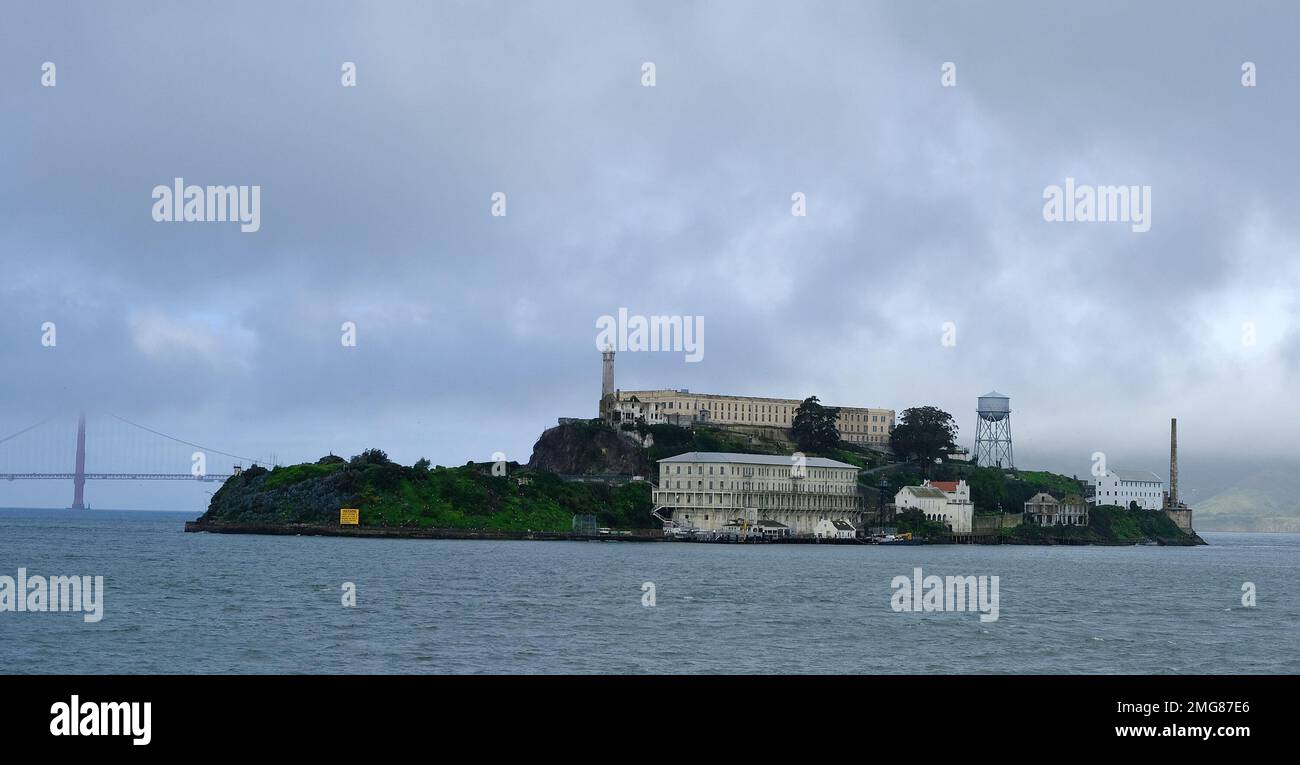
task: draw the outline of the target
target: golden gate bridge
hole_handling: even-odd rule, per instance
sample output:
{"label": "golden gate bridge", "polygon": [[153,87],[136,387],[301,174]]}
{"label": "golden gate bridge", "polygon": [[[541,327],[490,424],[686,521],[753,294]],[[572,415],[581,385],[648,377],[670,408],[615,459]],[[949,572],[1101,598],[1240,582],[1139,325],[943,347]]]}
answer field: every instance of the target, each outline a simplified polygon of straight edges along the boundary
{"label": "golden gate bridge", "polygon": [[72,480],[74,493],[71,509],[85,509],[85,482],[89,480],[169,480],[222,481],[254,465],[276,465],[275,460],[243,456],[205,446],[161,432],[111,413],[88,417],[84,411],[72,416],[52,416],[0,438],[0,481],[27,480]]}

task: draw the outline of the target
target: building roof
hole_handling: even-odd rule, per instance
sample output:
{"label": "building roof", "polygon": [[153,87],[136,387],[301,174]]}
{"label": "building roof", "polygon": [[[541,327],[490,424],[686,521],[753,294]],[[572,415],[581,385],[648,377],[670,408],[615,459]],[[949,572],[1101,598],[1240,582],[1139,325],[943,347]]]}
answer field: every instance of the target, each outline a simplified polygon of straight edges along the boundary
{"label": "building roof", "polygon": [[949,493],[957,491],[959,483],[958,481],[937,481],[931,480],[927,482],[931,487],[936,488]]}
{"label": "building roof", "polygon": [[1143,470],[1135,470],[1113,469],[1108,471],[1120,480],[1129,481],[1137,481],[1156,482],[1163,483],[1163,479],[1151,471]]}
{"label": "building roof", "polygon": [[900,492],[905,491],[909,492],[915,497],[928,498],[947,499],[946,493],[941,490],[932,487],[920,486],[908,486],[902,488]]}
{"label": "building roof", "polygon": [[854,526],[846,520],[841,519],[837,519],[832,521],[833,524],[837,530],[846,531],[851,531],[856,530]]}
{"label": "building roof", "polygon": [[[775,455],[715,452],[689,452],[679,455],[659,460],[660,463],[703,462],[714,462],[740,464],[776,465],[790,467],[794,464],[791,457],[787,455]],[[810,467],[859,469],[853,465],[825,458],[815,457],[806,457],[806,465]]]}
{"label": "building roof", "polygon": [[[714,399],[741,400],[749,402],[786,405],[796,407],[803,403],[803,399],[797,399],[751,396],[727,394],[692,393],[687,389],[643,389],[635,391],[620,391],[620,395],[637,394],[645,397],[666,396],[688,396],[693,399],[708,400]],[[895,410],[883,407],[841,406],[831,407],[824,403],[824,407],[858,412],[863,411],[894,414]]]}
{"label": "building roof", "polygon": [[785,524],[771,520],[758,520],[754,525],[758,527],[783,528],[789,528]]}
{"label": "building roof", "polygon": [[1051,495],[1045,492],[1039,492],[1029,499],[1025,504],[1046,504],[1055,505],[1059,504],[1058,500]]}

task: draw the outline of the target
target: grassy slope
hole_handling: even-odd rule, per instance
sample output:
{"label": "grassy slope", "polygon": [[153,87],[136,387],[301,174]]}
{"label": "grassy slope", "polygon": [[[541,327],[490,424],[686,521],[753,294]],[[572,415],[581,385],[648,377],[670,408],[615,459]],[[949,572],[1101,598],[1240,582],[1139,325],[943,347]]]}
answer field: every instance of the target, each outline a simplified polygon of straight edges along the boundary
{"label": "grassy slope", "polygon": [[1085,527],[1050,527],[1046,528],[1025,524],[1011,530],[1008,535],[1014,540],[1042,542],[1069,542],[1074,541],[1086,543],[1105,542],[1135,543],[1149,540],[1169,544],[1186,544],[1192,541],[1192,537],[1181,530],[1161,511],[1135,511],[1111,505],[1091,508],[1089,512],[1089,525]]}
{"label": "grassy slope", "polygon": [[512,465],[505,477],[492,476],[488,465],[425,469],[393,465],[303,464],[277,468],[267,473],[230,478],[214,496],[205,520],[232,523],[287,523],[336,524],[340,507],[359,507],[363,525],[446,528],[518,529],[570,531],[573,514],[595,514],[600,525],[621,528],[646,528],[656,525],[650,515],[650,488],[643,482],[616,486],[588,483],[567,483],[550,474],[524,470]]}

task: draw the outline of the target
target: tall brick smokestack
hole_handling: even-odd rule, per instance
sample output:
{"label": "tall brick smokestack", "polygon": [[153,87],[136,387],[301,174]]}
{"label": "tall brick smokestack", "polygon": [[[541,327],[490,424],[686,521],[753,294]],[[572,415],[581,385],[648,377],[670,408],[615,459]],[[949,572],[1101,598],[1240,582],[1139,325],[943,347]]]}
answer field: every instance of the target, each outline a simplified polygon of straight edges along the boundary
{"label": "tall brick smokestack", "polygon": [[1170,484],[1169,497],[1169,503],[1172,508],[1178,506],[1178,458],[1177,435],[1177,422],[1176,418],[1171,418]]}

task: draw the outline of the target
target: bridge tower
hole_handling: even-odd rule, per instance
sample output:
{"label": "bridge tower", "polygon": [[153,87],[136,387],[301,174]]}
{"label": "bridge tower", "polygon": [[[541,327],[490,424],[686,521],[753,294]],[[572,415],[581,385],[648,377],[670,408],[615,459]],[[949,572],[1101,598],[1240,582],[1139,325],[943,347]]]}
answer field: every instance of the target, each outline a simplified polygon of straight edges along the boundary
{"label": "bridge tower", "polygon": [[85,414],[82,410],[79,415],[76,449],[76,456],[74,482],[74,499],[71,509],[78,510],[84,508],[85,462]]}

